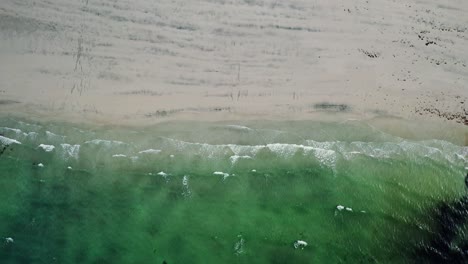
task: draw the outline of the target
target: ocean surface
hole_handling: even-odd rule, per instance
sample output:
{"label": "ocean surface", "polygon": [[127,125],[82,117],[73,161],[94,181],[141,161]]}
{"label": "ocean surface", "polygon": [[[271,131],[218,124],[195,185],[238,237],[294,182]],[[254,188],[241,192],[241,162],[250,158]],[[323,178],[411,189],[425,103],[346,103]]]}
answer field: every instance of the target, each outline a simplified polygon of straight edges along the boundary
{"label": "ocean surface", "polygon": [[0,263],[294,263],[464,263],[468,242],[467,209],[465,179],[468,149],[443,140],[409,140],[385,133],[363,122],[350,120],[345,122],[279,122],[209,123],[181,122],[165,123],[143,128],[108,126],[71,125],[67,123],[35,122],[2,117],[0,126]]}

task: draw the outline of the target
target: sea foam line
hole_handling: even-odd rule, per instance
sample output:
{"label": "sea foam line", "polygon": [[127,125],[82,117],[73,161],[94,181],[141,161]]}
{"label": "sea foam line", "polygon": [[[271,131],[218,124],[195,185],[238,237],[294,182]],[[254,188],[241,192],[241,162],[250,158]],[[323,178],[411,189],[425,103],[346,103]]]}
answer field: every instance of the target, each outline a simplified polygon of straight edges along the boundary
{"label": "sea foam line", "polygon": [[141,151],[137,152],[140,154],[158,154],[162,152],[161,150],[157,149],[149,149]]}
{"label": "sea foam line", "polygon": [[0,135],[0,142],[4,145],[16,144],[20,144],[22,143],[18,141],[14,139],[13,139],[3,136]]}
{"label": "sea foam line", "polygon": [[46,152],[50,152],[54,150],[55,148],[55,146],[51,145],[41,144],[37,147],[42,149]]}

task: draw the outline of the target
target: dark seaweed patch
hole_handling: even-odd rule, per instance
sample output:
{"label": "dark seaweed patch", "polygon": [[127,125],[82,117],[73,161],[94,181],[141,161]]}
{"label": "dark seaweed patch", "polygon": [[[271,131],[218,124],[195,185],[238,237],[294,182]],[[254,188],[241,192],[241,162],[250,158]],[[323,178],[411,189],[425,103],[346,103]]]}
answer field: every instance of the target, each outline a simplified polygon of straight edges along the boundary
{"label": "dark seaweed patch", "polygon": [[10,100],[9,100],[0,100],[0,105],[16,104],[21,102],[18,101]]}
{"label": "dark seaweed patch", "polygon": [[[450,203],[442,203],[433,211],[433,217],[435,220],[436,228],[429,243],[423,245],[416,250],[416,258],[423,263],[468,263],[468,241],[464,235],[463,228],[468,222],[468,194],[458,200]],[[468,173],[465,178],[465,184],[468,189]]]}
{"label": "dark seaweed patch", "polygon": [[380,57],[381,54],[377,52],[368,51],[361,49],[358,50],[370,58],[376,58]]}
{"label": "dark seaweed patch", "polygon": [[0,148],[0,158],[6,150],[8,146],[9,145],[6,145],[2,148]]}
{"label": "dark seaweed patch", "polygon": [[468,111],[467,109],[463,109],[463,111],[457,112],[445,112],[433,107],[426,107],[424,108],[416,109],[415,112],[421,115],[424,113],[426,113],[440,117],[450,121],[451,120],[461,124],[468,125]]}
{"label": "dark seaweed patch", "polygon": [[351,108],[349,105],[345,104],[337,104],[326,102],[322,102],[324,103],[318,103],[313,106],[314,108],[318,110],[331,111],[342,112],[346,112],[351,110]]}

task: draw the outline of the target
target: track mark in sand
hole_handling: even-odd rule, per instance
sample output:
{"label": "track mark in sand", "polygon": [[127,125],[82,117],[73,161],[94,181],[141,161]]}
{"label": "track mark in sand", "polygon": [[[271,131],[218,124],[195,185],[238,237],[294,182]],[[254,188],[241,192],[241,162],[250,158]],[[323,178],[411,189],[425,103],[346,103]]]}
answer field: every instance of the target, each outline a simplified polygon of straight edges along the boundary
{"label": "track mark in sand", "polygon": [[[86,22],[86,14],[83,14],[83,16],[81,19],[82,23],[81,23],[78,35],[76,51],[73,57],[75,60],[74,73],[76,74],[77,80],[73,85],[70,91],[71,95],[76,89],[82,96],[83,91],[90,88],[91,84],[90,76],[92,72],[91,66],[92,64],[93,56],[91,56],[91,40],[85,38],[85,33],[88,29]],[[84,0],[83,5],[80,11],[84,12],[84,8],[88,6],[88,0]],[[86,60],[88,67],[83,67],[83,64]]]}

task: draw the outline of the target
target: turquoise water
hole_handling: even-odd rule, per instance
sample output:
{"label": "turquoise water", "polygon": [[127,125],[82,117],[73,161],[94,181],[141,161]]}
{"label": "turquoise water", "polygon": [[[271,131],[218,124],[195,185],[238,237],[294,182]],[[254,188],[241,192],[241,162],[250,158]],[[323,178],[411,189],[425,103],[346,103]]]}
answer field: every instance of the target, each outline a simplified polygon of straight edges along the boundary
{"label": "turquoise water", "polygon": [[[267,122],[223,123],[166,123],[143,128],[77,126],[63,123],[37,123],[5,118],[0,120],[0,235],[4,239],[0,252],[0,263],[299,263],[426,263],[437,261],[426,249],[441,239],[440,233],[445,230],[440,216],[444,205],[451,207],[466,194],[464,182],[467,149],[442,140],[408,140],[387,134],[361,122]],[[450,224],[456,232],[452,245],[466,244],[463,208],[460,224]],[[294,243],[299,240],[305,241],[308,246],[295,248]]]}

